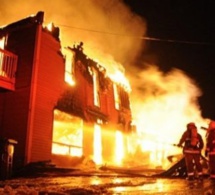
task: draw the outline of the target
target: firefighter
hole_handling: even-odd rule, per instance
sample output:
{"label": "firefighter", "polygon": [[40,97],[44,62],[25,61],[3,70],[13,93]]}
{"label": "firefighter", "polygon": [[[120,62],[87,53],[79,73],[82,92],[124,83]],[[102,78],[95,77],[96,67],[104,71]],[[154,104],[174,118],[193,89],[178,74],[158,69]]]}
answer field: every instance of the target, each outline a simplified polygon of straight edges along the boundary
{"label": "firefighter", "polygon": [[[204,143],[201,135],[197,132],[197,128],[195,124],[196,123],[191,122],[187,124],[187,128],[186,130],[182,135],[180,140],[177,146],[179,147],[183,147],[183,152],[185,159],[186,166],[187,172],[188,180],[194,180],[196,177],[197,176],[198,179],[202,180],[202,174],[201,153],[202,148],[203,150],[204,144]],[[195,169],[196,167],[197,175],[195,173]]]}
{"label": "firefighter", "polygon": [[205,156],[208,157],[209,161],[210,177],[213,180],[215,180],[215,121],[211,121],[208,126],[207,132],[206,145]]}

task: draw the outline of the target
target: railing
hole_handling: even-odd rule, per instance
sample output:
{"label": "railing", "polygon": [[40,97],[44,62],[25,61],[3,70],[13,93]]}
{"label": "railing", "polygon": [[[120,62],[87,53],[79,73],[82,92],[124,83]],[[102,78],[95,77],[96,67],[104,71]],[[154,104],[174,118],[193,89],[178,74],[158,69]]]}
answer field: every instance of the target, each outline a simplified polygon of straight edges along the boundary
{"label": "railing", "polygon": [[0,88],[3,88],[13,90],[16,88],[14,87],[15,81],[15,75],[17,67],[17,61],[18,57],[14,54],[8,51],[4,50],[0,48]]}

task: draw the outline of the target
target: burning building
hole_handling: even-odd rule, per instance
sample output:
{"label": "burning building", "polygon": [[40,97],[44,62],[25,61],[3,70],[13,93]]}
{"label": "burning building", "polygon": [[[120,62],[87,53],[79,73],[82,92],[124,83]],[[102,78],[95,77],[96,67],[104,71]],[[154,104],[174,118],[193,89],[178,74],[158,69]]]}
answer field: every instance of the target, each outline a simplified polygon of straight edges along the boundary
{"label": "burning building", "polygon": [[60,167],[72,167],[79,163],[83,157],[88,157],[98,164],[108,162],[121,163],[128,150],[128,136],[132,131],[132,117],[129,99],[129,89],[124,85],[114,81],[109,77],[105,68],[93,60],[86,56],[83,50],[83,43],[66,48],[66,56],[62,51],[61,44],[59,36],[60,30],[52,24],[51,29],[43,26],[44,12],[38,12],[35,16],[31,16],[5,26],[0,29],[0,137],[5,138],[12,138],[19,143],[15,146],[14,159],[14,166],[21,167],[31,162],[46,161],[50,161]]}

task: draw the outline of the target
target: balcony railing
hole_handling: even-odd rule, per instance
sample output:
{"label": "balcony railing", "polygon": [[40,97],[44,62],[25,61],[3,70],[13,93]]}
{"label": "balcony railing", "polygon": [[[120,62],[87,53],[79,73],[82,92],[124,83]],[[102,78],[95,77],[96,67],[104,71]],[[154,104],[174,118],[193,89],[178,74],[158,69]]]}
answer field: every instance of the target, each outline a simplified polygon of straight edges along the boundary
{"label": "balcony railing", "polygon": [[4,50],[0,48],[0,89],[13,90],[15,90],[15,75],[17,67],[17,61],[18,57],[14,54],[8,51]]}

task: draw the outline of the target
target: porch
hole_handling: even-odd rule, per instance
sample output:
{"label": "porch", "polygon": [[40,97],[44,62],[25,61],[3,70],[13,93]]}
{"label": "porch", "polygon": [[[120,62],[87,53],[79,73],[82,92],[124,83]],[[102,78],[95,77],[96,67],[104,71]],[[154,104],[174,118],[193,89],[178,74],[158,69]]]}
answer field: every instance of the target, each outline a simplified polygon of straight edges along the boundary
{"label": "porch", "polygon": [[17,61],[18,57],[14,54],[8,51],[4,50],[0,48],[0,91],[11,90],[15,90],[15,76],[17,65]]}

